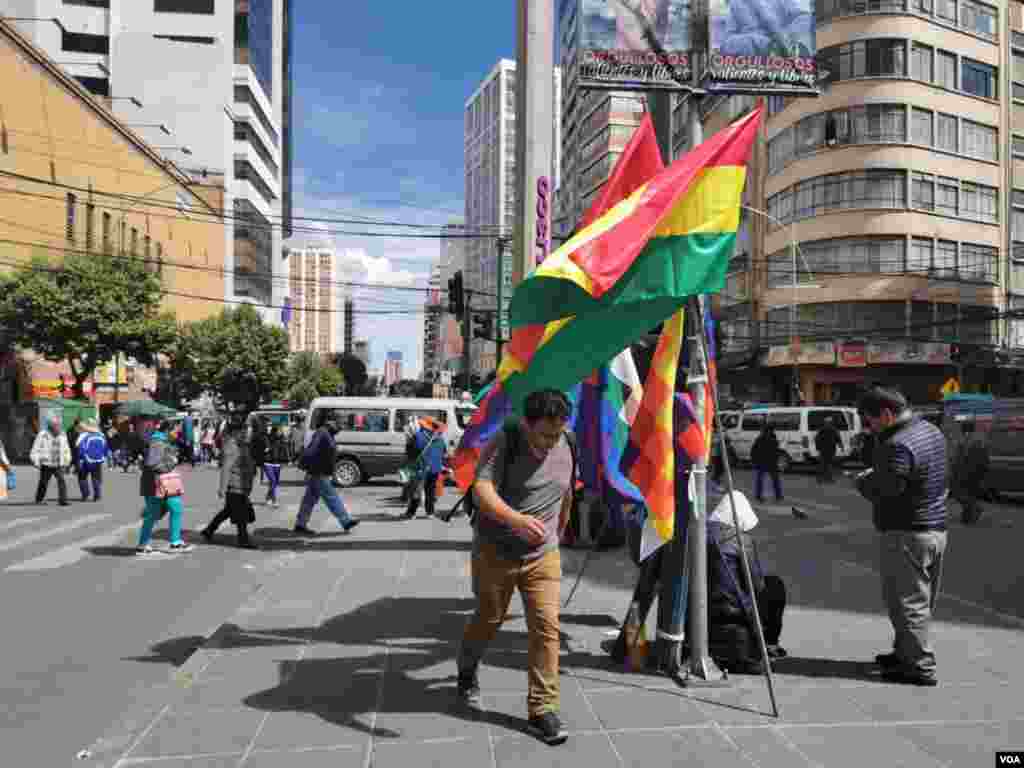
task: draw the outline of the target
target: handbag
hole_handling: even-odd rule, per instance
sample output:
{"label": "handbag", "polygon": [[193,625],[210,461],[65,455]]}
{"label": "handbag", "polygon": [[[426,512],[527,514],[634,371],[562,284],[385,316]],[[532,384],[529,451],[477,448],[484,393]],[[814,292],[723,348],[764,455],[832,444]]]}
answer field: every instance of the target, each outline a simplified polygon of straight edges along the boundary
{"label": "handbag", "polygon": [[170,498],[184,495],[183,480],[178,472],[173,471],[171,472],[157,475],[155,483],[155,497],[160,498]]}
{"label": "handbag", "polygon": [[407,484],[420,474],[420,464],[430,446],[439,434],[435,432],[430,439],[417,458],[413,462],[402,467],[398,470],[398,474],[400,481],[403,485]]}

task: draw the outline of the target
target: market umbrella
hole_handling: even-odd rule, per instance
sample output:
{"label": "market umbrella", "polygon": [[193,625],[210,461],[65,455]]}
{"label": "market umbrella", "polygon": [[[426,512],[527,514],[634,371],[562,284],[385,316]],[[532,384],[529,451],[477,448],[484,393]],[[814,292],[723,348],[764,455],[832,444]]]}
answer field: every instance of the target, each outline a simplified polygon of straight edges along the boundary
{"label": "market umbrella", "polygon": [[119,405],[116,410],[117,415],[132,418],[160,418],[172,416],[177,412],[173,409],[152,400],[134,400],[125,402]]}

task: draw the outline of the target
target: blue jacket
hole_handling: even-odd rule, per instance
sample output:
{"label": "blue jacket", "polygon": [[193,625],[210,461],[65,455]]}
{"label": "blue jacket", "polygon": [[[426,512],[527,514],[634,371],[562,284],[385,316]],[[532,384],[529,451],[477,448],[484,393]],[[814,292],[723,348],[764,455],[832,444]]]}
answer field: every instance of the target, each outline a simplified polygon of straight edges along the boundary
{"label": "blue jacket", "polygon": [[320,428],[314,433],[309,444],[305,449],[302,456],[302,466],[309,474],[327,476],[333,475],[337,459],[335,438],[325,428]]}
{"label": "blue jacket", "polygon": [[415,438],[415,444],[418,456],[426,450],[423,455],[422,462],[425,474],[437,475],[442,471],[444,459],[446,455],[445,435],[441,433],[435,433],[431,430],[421,427],[417,432]]}

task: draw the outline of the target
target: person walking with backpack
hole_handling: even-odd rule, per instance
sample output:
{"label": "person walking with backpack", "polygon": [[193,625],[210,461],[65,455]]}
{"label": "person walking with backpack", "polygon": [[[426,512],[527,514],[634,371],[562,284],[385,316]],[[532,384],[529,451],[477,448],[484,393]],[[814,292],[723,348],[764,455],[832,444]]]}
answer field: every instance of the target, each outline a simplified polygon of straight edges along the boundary
{"label": "person walking with backpack", "polygon": [[282,465],[288,462],[288,452],[284,437],[279,426],[273,426],[268,439],[264,469],[266,475],[268,486],[265,502],[275,508],[279,506],[277,497],[281,474]]}
{"label": "person walking with backpack", "polygon": [[782,491],[780,475],[778,464],[780,452],[779,442],[774,430],[771,426],[766,425],[762,430],[751,449],[751,459],[755,473],[755,496],[758,502],[764,502],[763,492],[765,475],[770,475],[772,482],[776,500],[780,503],[784,499]]}
{"label": "person walking with backpack", "polygon": [[140,494],[145,500],[142,524],[136,553],[145,556],[158,553],[151,544],[153,530],[157,521],[166,513],[169,517],[169,553],[181,553],[193,551],[192,545],[185,543],[182,536],[183,501],[181,495],[161,495],[161,477],[173,473],[178,464],[178,457],[169,435],[172,424],[168,421],[163,421],[153,429],[152,423],[140,424],[136,431],[146,442],[140,477]]}
{"label": "person walking with backpack", "polygon": [[517,430],[502,429],[483,451],[471,491],[479,510],[476,525],[479,548],[473,559],[477,597],[476,609],[465,627],[457,659],[458,693],[463,702],[474,709],[482,706],[477,672],[481,659],[503,623],[514,591],[518,588],[523,600],[528,630],[528,685],[527,706],[531,731],[547,744],[561,744],[568,738],[560,719],[559,653],[560,649],[559,619],[561,572],[559,542],[570,517],[574,487],[573,453],[564,432],[571,412],[568,397],[556,390],[541,390],[526,397],[523,416]]}
{"label": "person walking with backpack", "polygon": [[72,462],[72,452],[65,435],[61,430],[60,418],[55,416],[49,419],[46,427],[37,434],[30,453],[30,461],[40,472],[35,498],[36,504],[43,504],[51,477],[55,477],[57,481],[60,506],[69,506],[65,475]]}
{"label": "person walking with backpack", "polygon": [[835,459],[842,442],[840,431],[836,428],[833,417],[827,417],[822,427],[815,437],[815,444],[820,456],[820,466],[819,483],[832,483]]}
{"label": "person walking with backpack", "polygon": [[99,429],[95,420],[89,419],[82,423],[80,436],[76,448],[79,469],[78,480],[83,501],[89,501],[90,481],[92,486],[92,500],[98,503],[101,499],[103,476],[103,469],[110,453],[107,440]]}
{"label": "person walking with backpack", "polygon": [[443,470],[447,451],[444,440],[447,424],[426,417],[421,419],[420,426],[415,435],[414,442],[417,457],[415,470],[416,474],[410,494],[408,506],[404,517],[409,520],[415,517],[420,501],[419,490],[421,486],[425,496],[425,512],[427,517],[434,517],[436,510],[438,479]]}
{"label": "person walking with backpack", "polygon": [[329,419],[313,435],[301,458],[300,467],[307,472],[305,492],[296,519],[294,533],[311,536],[316,533],[307,526],[314,508],[321,499],[346,533],[355,528],[360,522],[349,515],[343,501],[332,484],[336,458],[336,449],[335,436],[340,429],[337,422]]}

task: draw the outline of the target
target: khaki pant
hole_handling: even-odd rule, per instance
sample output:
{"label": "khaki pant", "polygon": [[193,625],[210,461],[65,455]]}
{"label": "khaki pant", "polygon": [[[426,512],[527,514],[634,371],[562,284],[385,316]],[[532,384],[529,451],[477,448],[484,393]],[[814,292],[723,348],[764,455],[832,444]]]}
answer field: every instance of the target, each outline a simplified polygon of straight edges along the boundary
{"label": "khaki pant", "polygon": [[459,674],[475,673],[482,657],[503,623],[513,592],[518,588],[523,602],[528,632],[528,687],[527,708],[530,718],[559,708],[559,662],[560,640],[559,613],[561,577],[560,551],[554,550],[533,561],[510,560],[500,557],[492,545],[482,542],[474,559],[473,568],[477,594],[477,608],[466,625],[458,660]]}
{"label": "khaki pant", "polygon": [[894,650],[902,666],[909,670],[934,676],[936,664],[929,637],[930,624],[940,586],[942,563],[947,536],[945,531],[889,531],[882,533],[881,550],[881,572],[883,596],[895,633]]}

